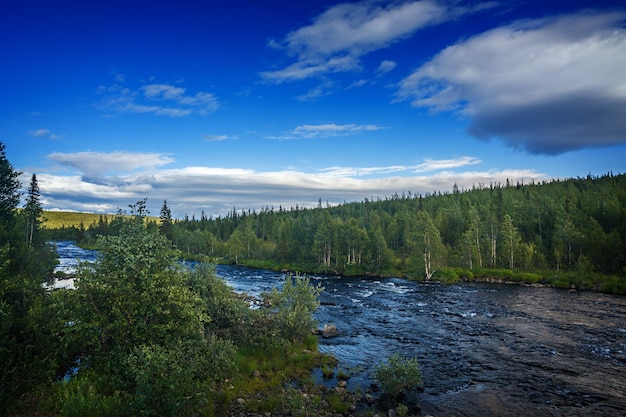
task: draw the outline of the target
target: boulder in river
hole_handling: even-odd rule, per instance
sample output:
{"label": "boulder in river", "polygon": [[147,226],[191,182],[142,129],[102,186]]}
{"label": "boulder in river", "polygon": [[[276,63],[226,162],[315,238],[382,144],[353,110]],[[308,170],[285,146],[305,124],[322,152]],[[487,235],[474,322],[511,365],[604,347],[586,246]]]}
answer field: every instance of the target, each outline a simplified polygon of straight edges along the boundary
{"label": "boulder in river", "polygon": [[339,331],[335,325],[333,324],[329,324],[331,325],[325,325],[324,328],[321,333],[323,338],[329,338],[336,337],[339,335]]}

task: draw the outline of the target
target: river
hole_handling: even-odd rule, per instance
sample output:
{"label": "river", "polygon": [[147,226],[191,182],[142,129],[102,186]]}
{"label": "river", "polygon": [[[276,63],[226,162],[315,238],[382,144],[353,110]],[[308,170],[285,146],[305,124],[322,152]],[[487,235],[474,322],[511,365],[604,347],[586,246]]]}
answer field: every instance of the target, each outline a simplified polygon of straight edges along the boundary
{"label": "river", "polygon": [[[324,287],[316,317],[320,324],[335,324],[341,333],[338,338],[320,340],[320,350],[337,357],[340,368],[351,374],[349,388],[364,389],[370,385],[373,365],[396,352],[419,360],[426,390],[418,396],[423,415],[441,416],[619,416],[626,415],[626,297],[586,292],[572,292],[548,288],[533,288],[501,284],[481,284],[441,285],[434,283],[417,283],[401,279],[373,279],[362,277],[310,277]],[[277,272],[219,265],[215,272],[237,291],[256,295],[282,282],[284,275]],[[70,259],[82,258],[80,248],[66,243],[57,246],[61,259],[71,269]],[[85,252],[84,259],[93,259],[94,252]]]}

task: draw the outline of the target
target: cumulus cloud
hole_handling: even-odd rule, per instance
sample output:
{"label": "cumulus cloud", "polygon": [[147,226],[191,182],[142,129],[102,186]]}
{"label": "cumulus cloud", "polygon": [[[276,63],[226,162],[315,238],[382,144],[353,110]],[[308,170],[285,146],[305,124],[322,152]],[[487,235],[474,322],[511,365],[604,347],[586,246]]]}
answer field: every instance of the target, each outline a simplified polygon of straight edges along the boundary
{"label": "cumulus cloud", "polygon": [[626,31],[622,26],[626,18],[626,13],[588,13],[590,12],[547,19],[522,21],[486,32],[448,47],[401,82],[397,94],[399,99],[411,101],[414,106],[435,111],[453,111],[470,119],[469,134],[482,139],[496,137],[515,148],[525,149],[532,153],[557,154],[576,149],[626,143]]}
{"label": "cumulus cloud", "polygon": [[219,108],[219,102],[215,95],[207,92],[199,92],[189,95],[184,87],[168,84],[154,83],[141,86],[134,90],[119,84],[111,86],[100,86],[97,92],[105,97],[100,107],[105,110],[110,110],[123,113],[149,113],[160,116],[179,117],[194,114],[206,115],[215,111]]}
{"label": "cumulus cloud", "polygon": [[[545,175],[531,170],[488,170],[476,171],[450,170],[473,164],[477,161],[469,156],[441,161],[428,161],[413,167],[394,166],[386,167],[329,168],[314,172],[287,170],[261,172],[247,169],[210,167],[188,167],[177,169],[155,169],[148,175],[141,172],[132,172],[98,183],[90,182],[79,176],[38,175],[40,187],[46,202],[45,209],[86,211],[108,213],[114,213],[120,208],[124,209],[147,196],[149,211],[154,214],[158,213],[163,200],[167,200],[175,218],[182,218],[185,214],[198,216],[203,211],[208,215],[215,216],[224,215],[235,206],[240,209],[260,209],[266,207],[315,207],[320,199],[336,205],[345,201],[360,201],[366,198],[384,198],[397,193],[408,192],[424,194],[438,190],[451,190],[454,184],[461,188],[470,188],[477,184],[504,183],[508,180],[529,182],[548,179]],[[420,169],[425,170],[428,165],[434,171],[430,174],[414,174]]]}
{"label": "cumulus cloud", "polygon": [[269,139],[281,139],[285,140],[294,139],[301,139],[324,138],[339,136],[346,136],[359,133],[359,132],[376,131],[386,129],[386,127],[373,124],[358,125],[356,124],[348,124],[338,125],[334,123],[327,123],[329,124],[307,125],[300,125],[284,135],[275,137],[269,137]]}
{"label": "cumulus cloud", "polygon": [[353,3],[344,3],[332,7],[313,20],[311,24],[288,33],[282,41],[271,40],[267,46],[277,49],[281,48],[297,59],[294,63],[283,69],[262,72],[261,76],[266,80],[278,83],[303,79],[324,74],[351,71],[359,69],[361,64],[360,57],[370,52],[384,48],[410,36],[420,29],[450,20],[484,7],[484,4],[474,9],[458,7],[450,7],[443,2],[432,0],[420,0],[388,3],[372,1],[364,1]]}

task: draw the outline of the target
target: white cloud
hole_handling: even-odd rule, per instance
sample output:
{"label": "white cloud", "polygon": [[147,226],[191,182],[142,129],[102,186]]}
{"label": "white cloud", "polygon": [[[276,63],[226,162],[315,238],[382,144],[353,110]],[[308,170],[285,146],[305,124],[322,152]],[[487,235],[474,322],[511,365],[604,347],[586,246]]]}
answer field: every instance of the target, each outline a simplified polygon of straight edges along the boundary
{"label": "white cloud", "polygon": [[464,167],[464,166],[480,164],[482,161],[476,158],[468,156],[458,157],[460,158],[450,159],[437,160],[429,159],[425,159],[424,163],[423,163],[411,168],[416,172],[426,172],[438,170],[457,168]]}
{"label": "white cloud", "polygon": [[347,136],[361,132],[376,131],[386,129],[386,127],[380,126],[373,124],[367,124],[363,125],[351,124],[338,125],[334,123],[327,123],[329,124],[309,125],[302,125],[298,126],[283,136],[275,137],[269,137],[269,139],[282,139],[286,140],[291,139],[302,139],[323,138],[341,136]]}
{"label": "white cloud", "polygon": [[339,176],[357,176],[378,175],[403,172],[420,173],[446,170],[479,164],[483,161],[476,158],[468,156],[458,157],[459,158],[441,160],[425,159],[423,163],[417,165],[407,166],[368,167],[333,167],[327,168],[321,171],[322,173]]}
{"label": "white cloud", "polygon": [[470,133],[479,138],[499,137],[511,146],[537,153],[555,154],[580,148],[626,143],[626,30],[621,26],[626,18],[625,13],[584,13],[548,19],[522,21],[486,32],[447,48],[402,81],[397,94],[400,99],[410,100],[414,106],[439,111],[455,111],[471,119]]}
{"label": "white cloud", "polygon": [[236,136],[222,135],[215,135],[207,134],[205,135],[204,136],[204,140],[210,142],[216,142],[228,140],[234,140],[238,138]]}
{"label": "white cloud", "polygon": [[383,60],[380,64],[376,72],[379,74],[384,74],[389,72],[393,70],[397,65],[398,64],[394,61],[388,60]]}
{"label": "white cloud", "polygon": [[48,158],[65,167],[72,168],[83,174],[83,177],[89,181],[99,182],[108,175],[112,173],[127,173],[139,170],[150,170],[173,162],[172,158],[166,155],[157,153],[139,153],[123,151],[103,153],[101,152],[53,153],[47,156]]}
{"label": "white cloud", "polygon": [[154,83],[141,86],[137,91],[117,84],[112,86],[102,86],[98,87],[98,93],[106,95],[100,107],[105,110],[111,110],[123,113],[150,113],[161,116],[178,117],[194,114],[206,115],[215,111],[219,108],[219,103],[215,95],[207,92],[198,92],[192,95],[188,95],[185,88],[169,84]]}
{"label": "white cloud", "polygon": [[35,137],[43,137],[47,136],[51,134],[51,131],[48,129],[36,129],[38,130],[30,131],[29,130],[29,134]]}
{"label": "white cloud", "polygon": [[[265,207],[315,207],[320,199],[336,204],[346,201],[360,201],[366,198],[384,198],[397,193],[408,192],[424,194],[438,190],[451,190],[455,183],[461,188],[471,188],[473,185],[522,181],[527,182],[548,179],[545,175],[531,170],[449,171],[444,169],[474,164],[476,160],[470,157],[462,157],[445,161],[427,161],[417,167],[431,166],[435,171],[430,175],[415,175],[411,173],[416,167],[397,166],[365,168],[330,168],[315,172],[304,172],[293,169],[263,172],[246,169],[210,167],[189,167],[178,169],[153,169],[148,176],[142,172],[133,172],[106,178],[100,183],[90,182],[78,175],[64,176],[45,174],[38,175],[39,182],[46,209],[67,210],[113,213],[146,197],[151,214],[158,214],[162,202],[166,199],[175,217],[181,218],[186,214],[199,216],[202,211],[211,216],[224,215],[235,206],[240,209],[259,209]],[[129,170],[139,165],[129,162],[120,166],[124,169]],[[159,165],[161,159],[148,158],[151,166]],[[80,154],[75,158],[65,158],[72,160],[85,156]]]}
{"label": "white cloud", "polygon": [[369,83],[369,80],[363,79],[361,79],[354,82],[346,88],[349,89],[361,87]]}
{"label": "white cloud", "polygon": [[185,92],[185,88],[176,87],[171,85],[163,84],[151,84],[140,87],[144,94],[148,98],[159,98],[167,100],[178,100],[183,96]]}
{"label": "white cloud", "polygon": [[312,101],[316,100],[321,97],[326,96],[332,94],[331,89],[333,85],[331,82],[325,82],[315,87],[305,94],[295,98],[299,101]]}
{"label": "white cloud", "polygon": [[332,57],[326,60],[316,59],[303,59],[281,70],[261,72],[261,76],[267,80],[279,83],[286,81],[290,81],[299,80],[330,73],[346,72],[358,69],[360,66],[360,61],[356,58],[352,56],[341,56],[337,57]]}
{"label": "white cloud", "polygon": [[[329,73],[358,70],[361,64],[360,57],[370,52],[387,47],[414,34],[419,29],[453,19],[473,11],[472,9],[459,7],[455,8],[448,7],[445,3],[433,0],[394,2],[389,4],[373,1],[365,1],[339,4],[330,8],[319,16],[309,25],[295,30],[287,34],[281,43],[273,39],[268,43],[268,47],[285,49],[289,55],[296,56],[296,62],[281,70],[267,71],[260,73],[264,79],[275,82],[292,81]],[[485,8],[485,3],[475,9]]]}
{"label": "white cloud", "polygon": [[43,129],[39,129],[32,131],[30,131],[27,133],[34,137],[41,138],[47,138],[52,140],[56,140],[60,139],[65,135],[61,135],[53,134],[49,129],[41,128]]}

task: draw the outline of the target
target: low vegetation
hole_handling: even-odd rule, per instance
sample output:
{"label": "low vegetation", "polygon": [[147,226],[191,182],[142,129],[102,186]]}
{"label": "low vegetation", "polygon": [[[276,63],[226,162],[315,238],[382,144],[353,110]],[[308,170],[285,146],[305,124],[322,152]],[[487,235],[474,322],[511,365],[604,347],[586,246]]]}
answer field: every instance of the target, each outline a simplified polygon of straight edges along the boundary
{"label": "low vegetation", "polygon": [[404,390],[418,389],[422,383],[422,377],[418,362],[415,358],[407,359],[396,353],[390,356],[386,362],[379,363],[374,370],[373,376],[385,393],[396,399],[400,397]]}

